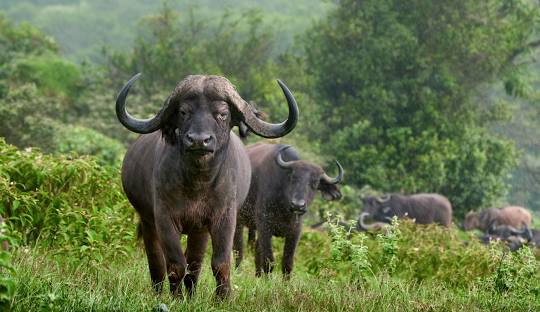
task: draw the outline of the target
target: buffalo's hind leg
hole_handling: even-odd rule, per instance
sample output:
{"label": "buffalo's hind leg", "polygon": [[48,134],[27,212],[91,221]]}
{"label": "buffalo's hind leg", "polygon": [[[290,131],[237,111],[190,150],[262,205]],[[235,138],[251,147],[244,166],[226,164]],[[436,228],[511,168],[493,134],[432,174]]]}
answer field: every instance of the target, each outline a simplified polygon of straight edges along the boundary
{"label": "buffalo's hind leg", "polygon": [[261,276],[263,272],[266,274],[273,272],[274,262],[274,258],[272,248],[272,235],[263,224],[258,230],[256,242],[256,254],[255,258],[256,270],[256,276]]}
{"label": "buffalo's hind leg", "polygon": [[158,293],[161,293],[164,279],[165,281],[166,274],[166,267],[165,260],[153,220],[150,222],[141,222],[141,232],[143,239],[148,262],[151,279],[154,290]]}
{"label": "buffalo's hind leg", "polygon": [[243,259],[243,226],[239,223],[237,223],[234,236],[234,240],[233,249],[235,256],[235,266],[237,269],[240,265]]}
{"label": "buffalo's hind leg", "polygon": [[254,228],[249,228],[248,231],[248,244],[250,248],[252,251],[255,249],[256,235],[256,229]]}
{"label": "buffalo's hind leg", "polygon": [[188,236],[186,252],[186,255],[188,267],[187,266],[188,272],[184,279],[184,284],[188,292],[189,296],[193,296],[199,276],[207,245],[208,241],[208,232],[197,232],[195,233],[190,233]]}

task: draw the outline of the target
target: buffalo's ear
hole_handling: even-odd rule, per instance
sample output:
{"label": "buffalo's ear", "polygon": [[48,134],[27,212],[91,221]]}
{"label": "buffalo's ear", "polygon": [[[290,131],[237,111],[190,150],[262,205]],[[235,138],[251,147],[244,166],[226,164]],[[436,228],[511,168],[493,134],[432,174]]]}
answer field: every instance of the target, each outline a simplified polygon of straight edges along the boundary
{"label": "buffalo's ear", "polygon": [[178,126],[177,122],[179,117],[179,114],[177,110],[169,116],[164,122],[161,128],[162,134],[162,136],[168,144],[175,145],[178,143],[178,136],[176,132],[176,130]]}
{"label": "buffalo's ear", "polygon": [[342,194],[339,188],[336,184],[329,184],[321,180],[318,188],[321,192],[322,195],[325,200],[337,200],[341,198]]}

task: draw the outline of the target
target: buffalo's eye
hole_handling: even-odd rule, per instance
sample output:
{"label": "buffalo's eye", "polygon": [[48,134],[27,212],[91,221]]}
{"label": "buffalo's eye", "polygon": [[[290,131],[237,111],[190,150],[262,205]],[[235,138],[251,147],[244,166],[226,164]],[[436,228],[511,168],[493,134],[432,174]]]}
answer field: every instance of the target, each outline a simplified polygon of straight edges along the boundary
{"label": "buffalo's eye", "polygon": [[182,117],[184,117],[188,116],[190,112],[189,111],[188,109],[184,108],[180,108],[179,112]]}
{"label": "buffalo's eye", "polygon": [[217,114],[217,118],[220,120],[224,121],[227,120],[228,114],[227,112],[218,112]]}

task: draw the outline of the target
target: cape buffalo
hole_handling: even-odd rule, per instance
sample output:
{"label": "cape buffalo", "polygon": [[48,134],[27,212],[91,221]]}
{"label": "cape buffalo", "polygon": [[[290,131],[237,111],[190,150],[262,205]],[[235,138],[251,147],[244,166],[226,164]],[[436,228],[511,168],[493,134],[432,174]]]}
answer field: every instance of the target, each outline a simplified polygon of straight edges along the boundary
{"label": "cape buffalo", "polygon": [[[178,84],[156,116],[145,120],[136,119],[128,114],[125,108],[125,100],[132,84],[139,78],[138,74],[127,82],[118,95],[116,109],[118,119],[129,130],[143,134],[131,145],[125,156],[122,169],[122,182],[126,195],[140,216],[142,233],[152,281],[155,289],[159,292],[164,278],[168,277],[172,294],[181,295],[181,285],[183,281],[190,295],[195,289],[209,235],[212,241],[211,267],[217,283],[216,294],[222,298],[230,293],[229,272],[237,210],[246,198],[250,186],[251,166],[243,144],[231,129],[242,121],[251,131],[260,136],[272,138],[280,137],[288,133],[295,127],[298,116],[297,105],[291,93],[283,83],[277,80],[288,102],[289,118],[281,124],[269,124],[256,117],[253,108],[239,96],[235,88],[227,79],[219,76],[196,75],[188,76]],[[184,257],[180,239],[181,234],[187,234],[187,245]]]}
{"label": "cape buffalo", "polygon": [[527,228],[517,229],[511,226],[505,225],[501,225],[499,226],[494,226],[490,227],[486,233],[480,236],[480,240],[485,244],[489,244],[489,242],[496,240],[504,242],[508,246],[511,251],[515,251],[520,248],[525,244],[527,244],[533,247],[537,245],[537,243],[535,239],[539,239],[540,237],[536,238],[535,235],[538,230],[531,230]]}
{"label": "cape buffalo", "polygon": [[523,228],[527,228],[530,226],[532,218],[530,212],[525,209],[525,208],[517,206],[510,206],[502,208],[491,208],[483,210],[479,212],[470,212],[467,214],[463,223],[463,229],[468,231],[469,230],[478,229],[484,232],[488,232],[491,227],[505,225],[518,229]]}
{"label": "cape buffalo", "polygon": [[282,263],[282,272],[287,276],[292,272],[294,253],[301,234],[303,216],[306,212],[317,191],[321,191],[323,198],[334,201],[342,196],[337,184],[343,179],[343,167],[336,161],[339,173],[336,178],[329,177],[320,166],[307,161],[301,160],[296,151],[289,146],[258,143],[247,147],[247,151],[251,162],[252,170],[252,176],[250,189],[248,197],[239,211],[234,242],[234,249],[237,253],[236,266],[240,265],[243,257],[243,226],[257,231],[255,265],[256,263],[256,275],[260,276],[262,272],[268,273],[272,271],[274,260],[271,243],[272,236],[285,237],[285,242]]}
{"label": "cape buffalo", "polygon": [[[358,226],[359,230],[368,230],[383,227],[385,223],[389,223],[393,216],[397,216],[398,218],[407,217],[413,219],[419,224],[426,224],[437,223],[444,226],[450,226],[452,219],[452,208],[451,204],[447,198],[439,194],[421,193],[420,194],[408,195],[392,194],[381,197],[375,196],[371,196],[363,198],[364,209],[359,219]],[[378,222],[369,225],[364,223],[365,217],[371,217]]]}

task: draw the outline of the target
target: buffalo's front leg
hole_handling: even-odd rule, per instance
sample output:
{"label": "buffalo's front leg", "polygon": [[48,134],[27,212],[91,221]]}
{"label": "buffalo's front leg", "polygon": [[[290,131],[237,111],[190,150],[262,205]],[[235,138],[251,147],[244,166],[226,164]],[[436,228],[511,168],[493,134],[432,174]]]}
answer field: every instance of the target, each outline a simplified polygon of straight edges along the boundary
{"label": "buffalo's front leg", "polygon": [[285,237],[285,242],[282,261],[282,272],[285,278],[289,278],[293,268],[295,251],[301,234],[301,226],[296,226],[291,233]]}
{"label": "buffalo's front leg", "polygon": [[199,275],[201,270],[201,266],[205,253],[207,245],[208,239],[208,232],[196,232],[188,234],[187,246],[186,251],[186,255],[188,267],[188,272],[183,280],[189,295],[192,296],[195,290]]}
{"label": "buffalo's front leg", "polygon": [[217,284],[216,295],[222,298],[227,297],[230,293],[230,270],[233,239],[235,229],[236,217],[234,213],[230,213],[224,216],[215,223],[211,225],[210,232],[212,243],[213,253],[211,263],[212,270]]}
{"label": "buffalo's front leg", "polygon": [[166,276],[166,263],[156,229],[153,218],[148,222],[145,222],[143,218],[140,225],[145,247],[145,251],[147,256],[150,273],[153,287],[156,292],[161,293],[163,282]]}
{"label": "buffalo's front leg", "polygon": [[186,272],[187,263],[182,251],[180,239],[181,230],[178,225],[174,223],[169,213],[160,213],[159,210],[156,214],[156,224],[165,257],[167,268],[167,272],[169,280],[171,293],[176,296],[182,296],[181,284]]}

